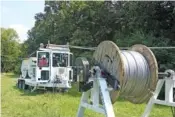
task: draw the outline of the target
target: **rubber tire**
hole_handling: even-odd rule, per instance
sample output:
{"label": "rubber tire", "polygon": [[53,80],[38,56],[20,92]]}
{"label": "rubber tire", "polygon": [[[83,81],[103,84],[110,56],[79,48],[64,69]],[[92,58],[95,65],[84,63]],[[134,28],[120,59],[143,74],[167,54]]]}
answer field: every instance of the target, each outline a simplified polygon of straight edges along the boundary
{"label": "rubber tire", "polygon": [[25,81],[21,81],[21,89],[25,90]]}
{"label": "rubber tire", "polygon": [[22,82],[22,85],[21,86],[23,90],[24,90],[28,89],[28,85],[26,85],[24,80],[20,81]]}
{"label": "rubber tire", "polygon": [[18,80],[18,88],[21,89],[22,87],[22,85],[21,80]]}

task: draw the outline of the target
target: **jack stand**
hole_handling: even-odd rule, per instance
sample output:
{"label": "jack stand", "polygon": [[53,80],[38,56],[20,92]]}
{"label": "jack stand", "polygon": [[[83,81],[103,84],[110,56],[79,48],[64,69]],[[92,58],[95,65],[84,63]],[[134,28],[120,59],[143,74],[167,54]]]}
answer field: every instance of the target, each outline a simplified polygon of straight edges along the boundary
{"label": "jack stand", "polygon": [[37,88],[36,84],[31,90],[31,92],[34,92]]}
{"label": "jack stand", "polygon": [[[84,115],[85,108],[92,109],[92,110],[97,112],[100,113],[104,114],[107,117],[115,117],[115,115],[113,109],[109,92],[107,85],[107,83],[105,79],[100,77],[100,69],[98,69],[96,74],[95,77],[92,77],[91,81],[93,81],[93,87],[92,89],[85,92],[83,92],[81,99],[81,103],[80,103],[77,115],[77,117],[83,117]],[[92,105],[88,100],[91,95]],[[100,105],[99,101],[100,103],[99,97],[100,97],[102,101],[102,105]]]}
{"label": "jack stand", "polygon": [[[148,103],[144,113],[142,116],[143,117],[148,117],[154,104],[158,104],[162,105],[171,106],[175,107],[175,102],[173,102],[173,89],[175,86],[175,72],[171,70],[168,70],[165,72],[170,73],[170,77],[165,77],[164,79],[160,79],[157,84],[157,86],[153,96],[151,98]],[[165,100],[161,100],[157,99],[158,96],[163,86],[163,85],[165,81]]]}

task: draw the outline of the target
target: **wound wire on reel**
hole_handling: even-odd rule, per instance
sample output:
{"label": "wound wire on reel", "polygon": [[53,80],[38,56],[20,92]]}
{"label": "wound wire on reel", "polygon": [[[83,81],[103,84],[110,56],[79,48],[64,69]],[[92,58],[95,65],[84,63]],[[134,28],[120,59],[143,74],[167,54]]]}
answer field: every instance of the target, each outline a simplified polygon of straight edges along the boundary
{"label": "wound wire on reel", "polygon": [[143,96],[145,96],[146,90],[150,81],[150,70],[147,62],[145,58],[140,53],[133,51],[121,51],[121,55],[124,63],[124,72],[125,70],[124,76],[124,80],[125,78],[121,91],[121,96],[126,97],[133,101],[139,98],[143,98]]}

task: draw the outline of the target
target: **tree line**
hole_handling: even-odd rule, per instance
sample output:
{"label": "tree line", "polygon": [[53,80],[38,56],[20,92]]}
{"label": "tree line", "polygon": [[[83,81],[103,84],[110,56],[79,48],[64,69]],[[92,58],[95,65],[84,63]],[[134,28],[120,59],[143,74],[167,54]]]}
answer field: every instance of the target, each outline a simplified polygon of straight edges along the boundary
{"label": "tree line", "polygon": [[[56,1],[45,1],[44,11],[36,14],[35,16],[35,24],[33,28],[28,31],[28,39],[22,44],[18,48],[20,54],[17,54],[23,57],[28,55],[37,49],[40,43],[44,43],[47,44],[48,40],[52,43],[57,44],[66,44],[68,41],[70,45],[86,46],[93,47],[97,46],[100,42],[106,40],[110,40],[114,42],[119,46],[125,47],[129,47],[135,44],[143,44],[147,46],[175,46],[175,1],[115,1],[116,2],[108,1]],[[171,50],[160,49],[162,50],[153,50],[158,62],[160,70],[171,69],[175,68],[175,50],[171,49]],[[86,56],[87,58],[91,58],[92,52],[81,50],[72,49],[75,56]],[[8,65],[4,60],[1,65]],[[5,42],[2,41],[2,45],[7,42],[4,40]],[[6,49],[1,52],[5,51]]]}

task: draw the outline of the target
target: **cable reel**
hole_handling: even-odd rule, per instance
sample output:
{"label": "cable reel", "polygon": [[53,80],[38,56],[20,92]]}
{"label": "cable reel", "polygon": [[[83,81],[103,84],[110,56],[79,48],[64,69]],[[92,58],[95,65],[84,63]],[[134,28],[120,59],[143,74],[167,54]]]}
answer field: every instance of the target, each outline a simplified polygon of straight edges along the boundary
{"label": "cable reel", "polygon": [[[132,46],[130,50],[120,50],[118,46],[114,43],[111,41],[104,41],[99,44],[94,53],[92,61],[93,65],[91,66],[98,66],[106,73],[108,78],[107,83],[112,84],[107,86],[114,89],[110,91],[110,95],[112,103],[115,103],[119,95],[129,101],[136,104],[138,103],[142,103],[149,100],[149,99],[152,95],[152,92],[155,90],[158,79],[158,71],[157,62],[155,57],[151,50],[147,47],[139,44]],[[91,73],[90,72],[89,67],[89,63],[87,59],[83,57],[78,57],[80,58],[77,58],[75,63],[77,67],[77,73],[79,85],[79,89],[80,91],[84,85],[87,89],[91,87],[92,87],[92,83],[86,84],[87,83]],[[114,87],[114,86],[117,81],[118,87]]]}
{"label": "cable reel", "polygon": [[118,46],[114,43],[111,41],[102,41],[98,46],[93,56],[95,62],[96,61],[108,72],[119,81],[120,85],[120,90],[111,90],[110,95],[112,103],[115,103],[119,95],[133,103],[142,103],[148,100],[152,96],[152,92],[155,90],[157,81],[158,79],[158,71],[157,62],[155,57],[151,50],[147,47],[139,44],[132,46],[130,50],[120,50]]}
{"label": "cable reel", "polygon": [[[175,106],[173,93],[175,76],[175,72],[172,70],[167,70],[166,72],[158,73],[158,67],[156,59],[154,55],[150,49],[144,45],[138,44],[134,45],[128,50],[120,50],[116,44],[111,41],[102,41],[98,46],[93,54],[92,67],[88,75],[81,80],[85,83],[82,87],[85,87],[89,90],[83,90],[83,94],[81,98],[81,102],[78,110],[77,117],[83,117],[85,108],[91,109],[96,112],[102,113],[108,117],[115,117],[113,109],[112,104],[114,104],[119,96],[135,104],[140,104],[145,102],[149,100],[148,104],[144,113],[143,112],[143,117],[147,117],[149,114],[153,105],[158,104],[171,106]],[[165,96],[166,94],[165,100],[161,100],[157,99],[159,93],[165,82]],[[87,74],[87,70],[81,69]],[[174,117],[174,108],[172,108],[173,115]],[[85,65],[80,64],[84,67]],[[82,63],[84,62],[79,62]],[[159,80],[158,78],[159,75]]]}

